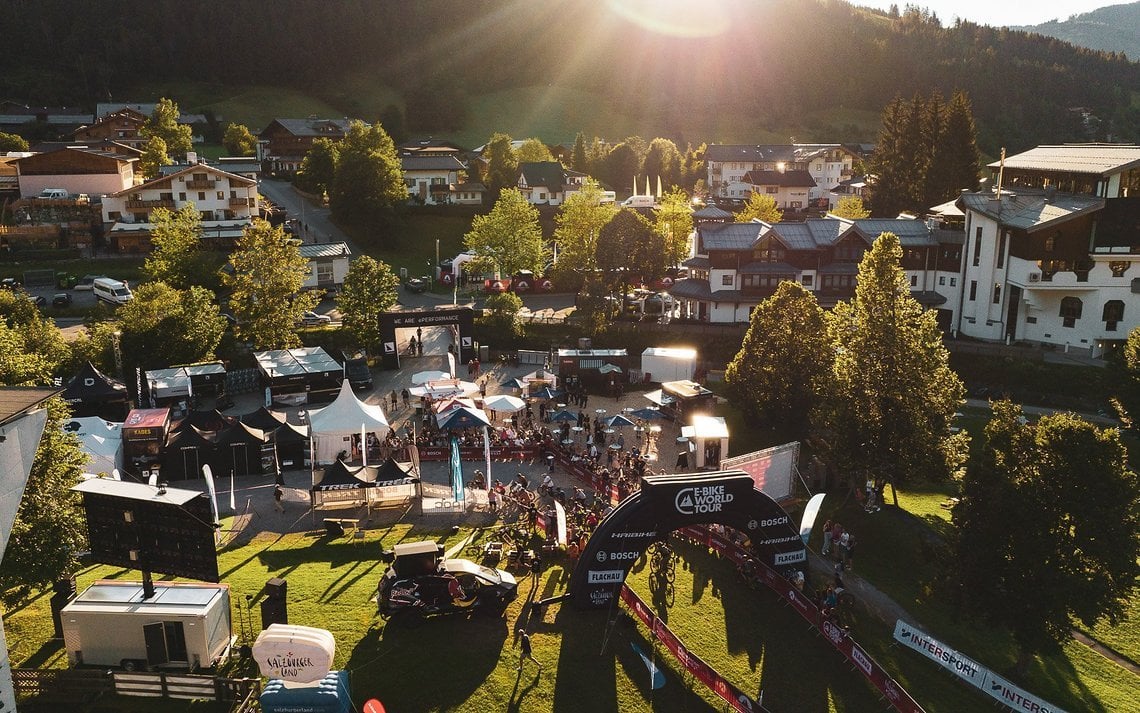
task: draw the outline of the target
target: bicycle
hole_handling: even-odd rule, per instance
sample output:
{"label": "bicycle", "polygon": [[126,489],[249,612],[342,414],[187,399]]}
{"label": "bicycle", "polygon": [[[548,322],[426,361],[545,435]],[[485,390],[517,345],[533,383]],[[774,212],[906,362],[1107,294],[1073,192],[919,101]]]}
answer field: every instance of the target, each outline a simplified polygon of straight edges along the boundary
{"label": "bicycle", "polygon": [[653,543],[647,548],[650,558],[650,572],[656,578],[671,583],[675,580],[676,557],[667,542],[661,540]]}

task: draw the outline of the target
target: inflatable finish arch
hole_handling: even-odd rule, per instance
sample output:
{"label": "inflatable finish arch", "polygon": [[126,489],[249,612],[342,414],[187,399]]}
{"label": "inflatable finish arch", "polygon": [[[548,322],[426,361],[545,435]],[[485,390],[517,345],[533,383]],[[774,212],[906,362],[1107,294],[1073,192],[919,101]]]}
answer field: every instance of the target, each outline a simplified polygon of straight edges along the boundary
{"label": "inflatable finish arch", "polygon": [[570,597],[578,608],[600,608],[610,606],[633,563],[639,559],[650,544],[685,526],[703,524],[719,524],[739,530],[748,536],[758,559],[773,567],[780,568],[806,561],[806,550],[797,529],[787,514],[772,498],[755,488],[751,476],[742,471],[722,471],[713,473],[649,476],[642,478],[640,490],[622,501],[598,526],[580,557],[569,586]]}

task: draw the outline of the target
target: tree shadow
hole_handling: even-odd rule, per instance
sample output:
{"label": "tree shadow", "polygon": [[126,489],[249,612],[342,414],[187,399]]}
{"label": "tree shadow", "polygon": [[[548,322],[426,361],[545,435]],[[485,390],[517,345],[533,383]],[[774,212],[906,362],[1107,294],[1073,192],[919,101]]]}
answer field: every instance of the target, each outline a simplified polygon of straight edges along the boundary
{"label": "tree shadow", "polygon": [[47,662],[62,652],[64,647],[63,639],[50,639],[25,660],[18,665],[22,668],[39,668],[44,667]]}

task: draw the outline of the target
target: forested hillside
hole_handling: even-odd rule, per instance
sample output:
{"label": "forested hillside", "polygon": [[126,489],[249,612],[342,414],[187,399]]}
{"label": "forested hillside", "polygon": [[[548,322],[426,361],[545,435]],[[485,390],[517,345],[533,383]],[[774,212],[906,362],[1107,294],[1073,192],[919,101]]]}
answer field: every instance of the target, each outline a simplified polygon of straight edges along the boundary
{"label": "forested hillside", "polygon": [[[1089,139],[1074,107],[1088,107],[1102,120],[1099,131],[1119,139],[1140,140],[1140,64],[1027,33],[963,23],[946,29],[916,11],[897,17],[854,8],[839,0],[724,0],[707,3],[645,3],[645,7],[686,8],[693,17],[659,18],[651,31],[601,0],[442,0],[428,2],[209,0],[121,0],[115,3],[78,3],[68,0],[9,0],[0,5],[5,48],[0,96],[41,104],[94,102],[108,98],[133,99],[131,88],[148,82],[180,80],[279,85],[304,90],[351,114],[338,85],[347,75],[364,73],[401,94],[408,126],[417,131],[452,132],[464,127],[466,106],[490,93],[521,87],[547,86],[588,92],[602,100],[596,111],[655,118],[666,131],[696,117],[732,113],[754,118],[756,127],[785,125],[808,112],[860,109],[878,112],[897,94],[966,89],[978,119],[982,149],[992,152],[1001,144],[1014,151],[1042,142]],[[528,105],[514,111],[542,111]]]}
{"label": "forested hillside", "polygon": [[1056,20],[1034,26],[1026,26],[1019,29],[1060,39],[1076,45],[1102,51],[1124,53],[1133,60],[1140,59],[1140,1],[1127,4],[1114,5],[1075,15],[1063,20]]}

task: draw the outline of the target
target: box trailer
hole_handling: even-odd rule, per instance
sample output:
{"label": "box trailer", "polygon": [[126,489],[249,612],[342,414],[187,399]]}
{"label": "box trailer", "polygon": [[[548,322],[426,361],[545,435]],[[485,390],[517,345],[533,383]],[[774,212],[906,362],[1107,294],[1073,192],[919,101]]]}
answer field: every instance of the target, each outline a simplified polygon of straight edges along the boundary
{"label": "box trailer", "polygon": [[98,580],[60,611],[65,648],[71,665],[120,666],[128,671],[162,668],[195,670],[215,665],[226,653],[233,641],[229,585],[223,584],[155,582],[155,597],[144,600],[142,583]]}
{"label": "box trailer", "polygon": [[646,381],[660,383],[693,379],[696,368],[697,353],[695,349],[650,347],[644,350],[641,359],[641,369]]}

